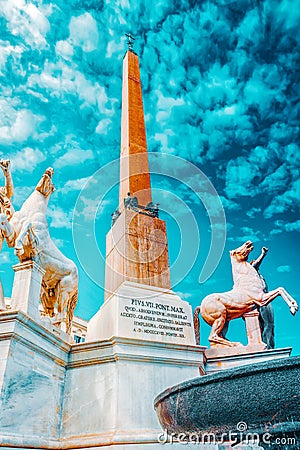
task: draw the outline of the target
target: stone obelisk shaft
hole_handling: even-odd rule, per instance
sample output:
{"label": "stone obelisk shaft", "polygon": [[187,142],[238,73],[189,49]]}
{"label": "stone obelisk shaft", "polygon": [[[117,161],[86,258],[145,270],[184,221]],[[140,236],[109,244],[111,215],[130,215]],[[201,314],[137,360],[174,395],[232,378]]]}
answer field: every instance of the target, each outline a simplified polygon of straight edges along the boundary
{"label": "stone obelisk shaft", "polygon": [[[170,275],[168,255],[168,246],[165,222],[157,217],[150,214],[143,208],[152,200],[147,148],[143,106],[138,57],[135,53],[129,50],[124,57],[123,66],[122,117],[120,167],[120,177],[119,216],[113,225],[106,238],[106,259],[105,298],[107,299],[119,289],[123,282],[127,281],[170,290]],[[138,207],[124,206],[124,200],[129,192],[131,198],[137,197]]]}
{"label": "stone obelisk shaft", "polygon": [[122,109],[121,136],[120,175],[120,194],[119,203],[121,211],[123,207],[123,200],[129,191],[132,197],[137,197],[139,204],[143,206],[152,201],[146,137],[142,95],[138,57],[133,51],[127,51],[123,63]]}

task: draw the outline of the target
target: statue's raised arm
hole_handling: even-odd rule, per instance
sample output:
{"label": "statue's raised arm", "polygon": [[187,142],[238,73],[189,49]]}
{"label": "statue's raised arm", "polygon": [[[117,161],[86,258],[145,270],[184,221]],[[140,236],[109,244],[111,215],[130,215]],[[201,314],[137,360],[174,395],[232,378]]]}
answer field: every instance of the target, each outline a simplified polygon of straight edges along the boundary
{"label": "statue's raised arm", "polygon": [[[0,159],[0,166],[3,172],[5,179],[5,186],[0,187],[0,214],[5,214],[5,219],[10,220],[13,215],[14,211],[11,201],[14,193],[14,188],[10,170],[10,160]],[[1,280],[0,281],[0,311],[6,309],[4,298],[3,290]],[[0,251],[2,250],[3,242],[7,235],[0,230]]]}
{"label": "statue's raised arm", "polygon": [[261,253],[259,257],[255,260],[250,263],[256,270],[259,270],[261,264],[263,260],[268,252],[268,248],[266,247],[262,247]]}
{"label": "statue's raised arm", "polygon": [[0,187],[0,212],[6,214],[9,221],[14,213],[14,209],[11,202],[14,192],[14,187],[12,178],[10,170],[10,160],[0,159],[0,166],[3,172],[5,179],[5,186]]}

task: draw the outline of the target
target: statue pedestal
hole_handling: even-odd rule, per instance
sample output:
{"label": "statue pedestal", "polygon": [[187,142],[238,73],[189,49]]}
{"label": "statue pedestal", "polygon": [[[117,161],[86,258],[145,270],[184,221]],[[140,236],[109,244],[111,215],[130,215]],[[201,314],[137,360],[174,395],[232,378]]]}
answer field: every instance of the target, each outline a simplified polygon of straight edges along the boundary
{"label": "statue pedestal", "polygon": [[4,449],[12,447],[21,449],[28,448],[59,448],[57,442],[60,430],[66,369],[70,344],[53,333],[48,331],[44,326],[21,311],[10,311],[0,312],[0,447]]}
{"label": "statue pedestal", "polygon": [[245,346],[216,348],[216,347],[208,349],[205,352],[206,361],[205,370],[206,374],[208,374],[236,367],[244,366],[248,364],[251,364],[289,357],[292,350],[291,346],[287,348],[272,349],[266,350],[261,348],[261,344],[257,346],[253,345]]}
{"label": "statue pedestal", "polygon": [[231,347],[220,344],[215,345],[205,351],[206,361],[206,373],[216,372],[221,370],[269,360],[289,357],[292,348],[266,350],[266,345],[262,340],[259,322],[259,313],[256,309],[243,315],[246,326],[248,341],[248,346],[240,345]]}
{"label": "statue pedestal", "polygon": [[[0,312],[0,446],[5,450],[12,448],[21,450],[25,448],[36,449],[47,448],[51,450],[74,448],[81,449],[98,448],[112,450],[139,450],[143,447],[150,450],[165,449],[166,445],[159,438],[163,433],[154,410],[153,401],[158,393],[170,386],[199,376],[199,370],[203,370],[203,347],[116,337],[104,340],[70,345],[70,343],[20,311]],[[176,449],[194,448],[194,445],[176,444]]]}
{"label": "statue pedestal", "polygon": [[42,278],[45,272],[42,268],[33,261],[27,261],[13,266],[15,274],[12,292],[11,303],[11,310],[20,310],[36,320],[40,320],[39,306],[40,298],[40,293]]}
{"label": "statue pedestal", "polygon": [[[162,386],[167,387],[182,380],[194,378],[204,373],[204,347],[196,346],[193,326],[191,306],[172,292],[157,287],[125,281],[113,295],[104,302],[99,311],[89,322],[85,348],[80,343],[70,360],[71,371],[67,375],[65,414],[66,420],[63,426],[65,437],[69,437],[72,446],[77,447],[82,435],[88,430],[91,435],[87,440],[90,446],[99,445],[100,439],[105,443],[104,449],[125,448],[137,449],[146,444],[150,449],[163,448],[157,439],[162,432],[153,407],[153,401]],[[79,394],[84,402],[80,408],[78,406]],[[96,398],[91,399],[91,392],[96,393]],[[81,414],[86,410],[86,420]],[[91,412],[91,405],[98,414]]]}
{"label": "statue pedestal", "polygon": [[125,281],[113,295],[106,300],[97,313],[93,316],[88,325],[86,341],[92,341],[106,339],[113,337],[119,337],[158,342],[162,342],[183,345],[195,345],[195,339],[191,305],[182,299],[171,291],[156,287],[127,281]]}
{"label": "statue pedestal", "polygon": [[266,344],[262,342],[261,331],[259,321],[259,312],[256,310],[254,310],[244,314],[243,316],[245,320],[248,340],[248,346],[252,345],[257,347],[261,347],[261,351],[266,349]]}

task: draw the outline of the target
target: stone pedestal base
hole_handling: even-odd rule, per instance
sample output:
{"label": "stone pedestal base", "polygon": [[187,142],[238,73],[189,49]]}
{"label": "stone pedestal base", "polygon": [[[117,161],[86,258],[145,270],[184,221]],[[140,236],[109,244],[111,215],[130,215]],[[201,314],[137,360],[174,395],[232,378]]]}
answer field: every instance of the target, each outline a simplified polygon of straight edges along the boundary
{"label": "stone pedestal base", "polygon": [[[143,446],[149,449],[165,448],[166,444],[159,444],[158,437],[162,432],[153,406],[153,400],[158,393],[170,386],[198,376],[203,370],[203,360],[204,348],[192,345],[141,340],[117,337],[100,341],[72,345],[19,311],[0,313],[0,448],[61,449],[75,448],[80,449],[96,448],[123,449],[139,449]],[[174,448],[190,448],[177,443]]]}
{"label": "stone pedestal base", "polygon": [[259,362],[265,362],[265,361],[289,357],[291,352],[292,348],[288,348],[264,350],[258,345],[258,349],[253,345],[249,346],[245,346],[229,348],[211,348],[205,351],[206,362],[205,367],[205,372],[208,374],[226,369],[242,366]]}
{"label": "stone pedestal base", "polygon": [[244,314],[243,316],[245,320],[248,340],[248,346],[260,346],[261,350],[265,350],[267,346],[266,345],[262,340],[261,331],[259,321],[259,312],[256,310],[254,310]]}
{"label": "stone pedestal base", "polygon": [[32,440],[41,441],[49,440],[50,442],[55,440],[60,430],[62,411],[64,384],[68,354],[70,345],[48,331],[43,327],[22,312],[11,311],[0,313],[0,446],[25,448],[30,447]]}
{"label": "stone pedestal base", "polygon": [[125,281],[119,288],[114,295],[105,301],[96,315],[92,317],[88,325],[86,341],[91,341],[109,339],[115,336],[151,341],[183,345],[195,345],[194,327],[193,324],[191,307],[189,303],[182,300],[171,291],[167,291],[161,288]]}
{"label": "stone pedestal base", "polygon": [[158,444],[158,435],[162,432],[153,407],[153,400],[163,386],[167,387],[184,380],[197,377],[203,369],[202,359],[204,350],[202,347],[134,340],[123,338],[113,338],[105,341],[81,344],[73,348],[70,357],[66,381],[64,411],[62,427],[62,437],[70,447],[95,447],[101,444],[117,448],[122,444],[127,448],[130,444],[134,449],[146,444]]}
{"label": "stone pedestal base", "polygon": [[43,274],[44,276],[45,271],[33,261],[27,261],[13,266],[15,273],[11,301],[11,310],[20,310],[36,320],[40,320],[39,306],[41,285]]}

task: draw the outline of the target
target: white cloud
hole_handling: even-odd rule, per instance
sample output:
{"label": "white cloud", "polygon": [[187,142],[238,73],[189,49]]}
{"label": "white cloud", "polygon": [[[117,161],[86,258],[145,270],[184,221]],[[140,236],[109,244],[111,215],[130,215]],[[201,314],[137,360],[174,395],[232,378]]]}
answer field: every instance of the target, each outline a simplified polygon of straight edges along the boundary
{"label": "white cloud", "polygon": [[107,134],[109,130],[109,126],[110,126],[112,122],[111,120],[106,118],[106,119],[101,120],[98,124],[96,128],[96,133],[101,134]]}
{"label": "white cloud", "polygon": [[71,191],[77,191],[81,190],[89,179],[89,177],[84,177],[86,178],[82,178],[73,180],[69,180],[65,183],[63,188],[59,191],[66,193],[70,192]]}
{"label": "white cloud", "polygon": [[169,129],[165,129],[163,133],[155,133],[154,138],[156,141],[160,142],[161,147],[161,151],[165,153],[172,153],[174,152],[174,148],[170,147],[169,144],[169,136],[174,136],[175,134],[173,130]]}
{"label": "white cloud", "polygon": [[[43,117],[35,115],[30,111],[26,109],[22,109],[18,111],[11,110],[8,116],[0,117],[0,143],[5,144],[13,142],[22,142],[26,141],[28,137],[33,135],[35,133],[37,125],[43,120]],[[0,106],[0,114],[2,111],[1,104]]]}
{"label": "white cloud", "polygon": [[[13,202],[13,204],[16,210],[17,209],[21,207],[21,206],[24,202],[34,190],[35,187],[33,186],[15,186]],[[12,170],[14,170],[13,161],[12,163]]]}
{"label": "white cloud", "polygon": [[248,240],[250,240],[254,243],[258,242],[262,240],[262,236],[260,231],[253,230],[252,228],[248,227],[242,227],[241,230],[241,235],[239,236],[230,237],[229,236],[228,241],[242,244]]}
{"label": "white cloud", "polygon": [[286,222],[283,220],[276,220],[274,223],[275,227],[273,229],[270,234],[273,235],[280,234],[284,232],[284,231],[289,232],[300,232],[300,220],[299,220],[292,222]]}
{"label": "white cloud", "polygon": [[49,206],[47,214],[50,219],[50,227],[57,228],[65,228],[69,229],[71,228],[72,220],[72,215],[69,211],[65,211],[61,208],[59,207]]}
{"label": "white cloud", "polygon": [[[43,71],[39,74],[32,74],[28,79],[28,87],[36,90],[36,86],[52,91],[51,95],[60,98],[64,93],[73,95],[77,95],[79,99],[90,105],[97,105],[100,112],[103,114],[112,116],[114,112],[113,108],[108,108],[107,105],[111,105],[117,101],[113,98],[108,99],[105,87],[96,82],[94,83],[90,80],[81,72],[68,64],[64,60],[60,60],[55,63],[49,62],[45,62]],[[60,51],[62,51],[61,45],[59,47]],[[68,51],[65,47],[63,51]],[[59,41],[63,43],[67,41]]]}
{"label": "white cloud", "polygon": [[157,97],[157,102],[158,112],[156,116],[156,121],[159,122],[166,122],[169,118],[171,113],[174,106],[181,106],[185,104],[185,102],[183,98],[177,98],[167,97],[163,95],[160,91],[155,91],[154,93]]}
{"label": "white cloud", "polygon": [[32,3],[26,3],[25,0],[10,0],[8,1],[1,2],[0,11],[3,14],[7,21],[8,27],[12,34],[16,36],[21,36],[27,44],[28,44],[33,48],[45,49],[48,45],[45,37],[50,28],[49,22],[46,16]]}
{"label": "white cloud", "polygon": [[286,273],[291,271],[291,267],[288,265],[284,265],[277,267],[277,272],[282,273]]}
{"label": "white cloud", "polygon": [[67,59],[73,55],[74,51],[72,45],[67,41],[61,40],[56,43],[55,50],[57,55],[60,56],[61,56]]}
{"label": "white cloud", "polygon": [[242,157],[239,157],[235,160],[230,160],[227,165],[226,174],[226,186],[225,191],[229,199],[235,198],[241,196],[248,196],[254,193],[257,189],[253,184],[253,180],[256,176],[258,171],[257,167]]}
{"label": "white cloud", "polygon": [[107,58],[111,58],[115,52],[116,53],[119,54],[123,52],[124,50],[124,43],[122,42],[116,43],[116,41],[112,40],[108,42],[107,47],[106,56]]}
{"label": "white cloud", "polygon": [[89,198],[81,196],[80,199],[81,201],[79,207],[77,204],[77,210],[75,211],[75,215],[78,216],[83,216],[84,220],[89,221],[95,220],[98,217],[104,212],[105,208],[110,205],[111,202],[108,200],[103,200],[101,196],[97,195],[99,196],[97,196],[93,198]]}
{"label": "white cloud", "polygon": [[0,263],[6,263],[10,262],[10,256],[9,252],[5,251],[3,253],[3,250],[0,254]]}
{"label": "white cloud", "polygon": [[176,291],[175,293],[182,299],[187,300],[192,297],[192,294],[188,292],[186,292]]}
{"label": "white cloud", "polygon": [[225,210],[232,211],[236,211],[242,208],[241,207],[238,203],[237,203],[232,200],[230,200],[223,196],[219,196],[220,199],[222,203]]}
{"label": "white cloud", "polygon": [[68,166],[72,166],[76,165],[81,164],[89,160],[92,160],[94,156],[92,151],[90,150],[85,150],[73,148],[70,148],[65,154],[58,158],[54,164],[55,168],[60,168]]}
{"label": "white cloud", "polygon": [[246,215],[252,219],[258,216],[259,213],[261,213],[261,208],[256,207],[252,207],[251,209],[246,212]]}
{"label": "white cloud", "polygon": [[300,231],[300,220],[296,220],[298,221],[287,223],[287,225],[286,223],[284,227],[287,232],[296,231]]}
{"label": "white cloud", "polygon": [[17,170],[29,172],[33,172],[36,166],[40,163],[46,160],[46,156],[38,149],[33,149],[29,147],[26,147],[12,156],[12,166],[13,170]]}
{"label": "white cloud", "polygon": [[10,45],[9,41],[4,41],[0,40],[0,72],[3,76],[2,69],[4,71],[8,56],[9,57],[12,65],[12,60],[14,65],[18,65],[19,71],[20,69],[20,60],[22,56],[23,50],[22,46],[18,45],[14,46]]}
{"label": "white cloud", "polygon": [[72,42],[75,46],[79,46],[86,52],[90,52],[97,49],[99,36],[98,32],[97,23],[90,13],[86,13],[82,15],[77,17],[72,17],[69,27],[70,33],[70,37]]}
{"label": "white cloud", "polygon": [[52,236],[52,240],[58,248],[62,249],[64,246],[64,240],[57,238],[53,238]]}
{"label": "white cloud", "polygon": [[299,205],[300,193],[300,181],[299,179],[292,183],[290,188],[286,190],[283,194],[278,196],[274,198],[269,206],[265,210],[263,215],[267,218],[271,218],[276,214],[280,214],[297,207]]}

